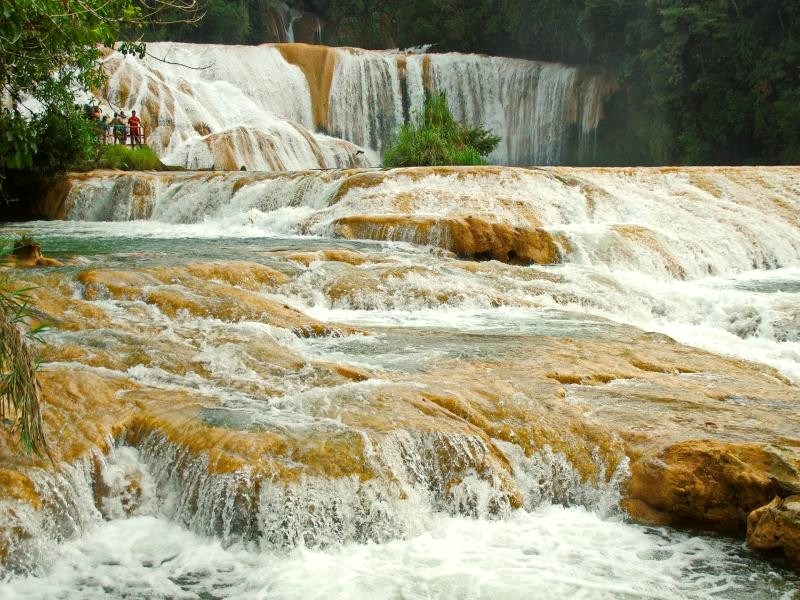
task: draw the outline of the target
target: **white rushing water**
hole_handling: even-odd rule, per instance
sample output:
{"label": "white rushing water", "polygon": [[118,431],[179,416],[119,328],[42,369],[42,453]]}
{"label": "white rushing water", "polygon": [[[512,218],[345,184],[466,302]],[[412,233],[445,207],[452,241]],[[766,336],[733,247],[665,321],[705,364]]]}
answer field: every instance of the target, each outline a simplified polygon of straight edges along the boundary
{"label": "white rushing water", "polygon": [[109,112],[139,110],[148,133],[148,142],[166,163],[195,168],[278,170],[378,165],[382,151],[392,142],[401,125],[419,115],[426,93],[444,91],[457,118],[493,129],[504,141],[490,158],[499,164],[559,164],[568,159],[568,152],[596,128],[611,88],[606,78],[563,65],[463,54],[418,54],[338,48],[315,50],[298,46],[288,51],[292,60],[302,60],[304,70],[286,60],[279,46],[267,45],[255,47],[166,43],[150,43],[145,60],[113,53],[104,62],[111,79],[99,98]]}
{"label": "white rushing water", "polygon": [[[741,592],[741,587],[772,586],[779,577],[762,566],[751,571],[743,550],[725,542],[631,526],[579,509],[545,507],[531,513],[521,512],[504,522],[475,521],[461,517],[437,517],[429,530],[411,538],[382,544],[348,544],[331,551],[299,548],[286,554],[257,553],[239,545],[225,548],[213,540],[197,536],[165,520],[146,515],[103,524],[84,538],[63,545],[60,557],[46,576],[17,579],[0,592],[0,597],[54,600],[79,597],[91,600],[104,598],[265,599],[437,598],[536,599],[570,598],[631,599],[792,598],[792,589]],[[713,570],[702,567],[713,562]]]}
{"label": "white rushing water", "polygon": [[[764,563],[753,561],[741,543],[628,524],[620,518],[577,507],[567,508],[547,503],[512,513],[502,520],[474,519],[440,513],[425,516],[415,529],[383,543],[347,541],[323,548],[301,544],[281,550],[252,541],[222,544],[219,539],[196,533],[176,523],[170,498],[158,500],[156,481],[138,451],[122,445],[102,461],[106,494],[94,510],[88,464],[68,469],[57,477],[43,476],[38,479],[47,499],[73,498],[75,520],[53,532],[53,524],[45,527],[48,535],[64,541],[54,547],[52,537],[35,539],[16,554],[36,551],[47,558],[26,576],[7,577],[0,587],[0,598],[55,599],[157,598],[204,599],[241,598],[421,598],[528,598],[675,599],[794,599],[794,583]],[[167,454],[157,459],[165,469],[175,457]],[[130,496],[131,475],[139,482],[136,495]],[[210,501],[218,490],[208,488],[202,498]],[[76,530],[81,537],[68,539]]]}
{"label": "white rushing water", "polygon": [[[603,170],[527,169],[375,172],[100,174],[75,180],[65,202],[67,220],[4,226],[5,233],[29,232],[53,255],[80,256],[78,264],[121,269],[207,260],[254,260],[293,271],[291,279],[264,293],[267,298],[299,309],[320,320],[353,324],[371,332],[341,337],[301,338],[280,326],[251,321],[231,322],[179,311],[173,316],[139,300],[101,296],[93,302],[115,329],[61,330],[48,334],[50,344],[96,348],[122,357],[146,344],[158,353],[179,347],[191,369],[176,372],[153,360],[121,370],[68,363],[67,367],[123,379],[149,388],[210,399],[201,415],[205,423],[234,430],[274,431],[368,445],[374,479],[305,477],[287,487],[247,470],[212,475],[204,458],[152,432],[131,448],[124,439],[112,441],[110,454],[32,477],[48,510],[20,512],[17,504],[0,501],[0,523],[25,532],[12,546],[13,568],[0,583],[0,598],[582,598],[723,599],[797,598],[798,578],[751,555],[739,541],[634,525],[616,507],[628,463],[609,473],[596,450],[591,454],[602,484],[584,482],[569,460],[548,446],[526,457],[517,445],[492,439],[521,495],[522,508],[513,510],[497,470],[465,470],[452,487],[438,453],[446,449],[469,465],[492,463],[488,443],[476,436],[408,428],[377,437],[345,423],[339,411],[364,412],[377,391],[416,384],[414,376],[438,361],[511,357],[519,335],[605,340],[625,324],[666,334],[686,344],[770,365],[800,383],[800,171],[776,169]],[[509,226],[544,228],[561,248],[557,264],[524,266],[459,260],[436,238],[410,245],[400,223],[385,239],[341,241],[335,232],[337,219],[360,216],[444,219],[470,216]],[[287,267],[286,251],[357,250],[368,259],[361,265],[322,259]],[[312,365],[335,363],[369,370],[378,376],[328,386]],[[251,347],[268,341],[305,365],[296,372],[268,365]],[[190,295],[194,292],[174,281],[166,287]]]}
{"label": "white rushing water", "polygon": [[[68,218],[78,221],[125,220],[147,217],[148,221],[96,225],[61,223],[57,229],[86,228],[107,236],[262,237],[313,235],[328,239],[337,219],[357,215],[445,218],[473,215],[514,226],[540,225],[557,237],[563,253],[561,264],[546,267],[563,278],[560,282],[519,278],[519,268],[496,264],[489,272],[472,273],[444,268],[433,259],[428,276],[415,282],[413,273],[375,295],[331,303],[311,290],[294,290],[302,299],[300,306],[318,317],[348,320],[341,310],[400,311],[416,320],[419,309],[430,309],[438,320],[451,312],[482,310],[499,305],[508,309],[553,308],[585,312],[666,334],[688,344],[772,365],[794,379],[800,379],[800,317],[797,280],[800,267],[800,240],[796,215],[800,213],[800,176],[794,169],[687,169],[683,171],[545,170],[507,169],[500,172],[478,170],[420,176],[400,171],[339,194],[338,190],[355,176],[350,172],[244,175],[176,174],[165,179],[151,178],[139,196],[131,193],[132,180],[123,176],[100,177],[74,187],[68,199]],[[308,285],[312,288],[325,287],[326,265],[319,265]],[[445,306],[429,299],[445,291],[451,299]],[[410,239],[399,225],[388,239]],[[409,285],[421,293],[408,294]]]}

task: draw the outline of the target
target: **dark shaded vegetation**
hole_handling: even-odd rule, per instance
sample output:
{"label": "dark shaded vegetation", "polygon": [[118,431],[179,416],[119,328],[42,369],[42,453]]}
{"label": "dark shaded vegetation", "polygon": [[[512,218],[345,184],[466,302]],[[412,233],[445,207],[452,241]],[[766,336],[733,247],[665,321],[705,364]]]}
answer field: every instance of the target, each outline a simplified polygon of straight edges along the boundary
{"label": "dark shaded vegetation", "polygon": [[[482,0],[299,0],[288,3],[323,20],[323,43],[373,48],[408,47],[433,42],[440,51],[477,52],[596,66],[610,73],[620,84],[597,135],[596,161],[601,164],[709,164],[800,163],[800,3],[775,0]],[[276,40],[268,21],[277,4],[271,0],[202,0],[207,17],[198,25],[150,29],[153,38],[203,42],[256,43]]]}
{"label": "dark shaded vegetation", "polygon": [[452,115],[448,107],[445,94],[441,93],[426,98],[423,112],[417,122],[403,125],[394,143],[384,154],[383,165],[389,167],[460,165],[486,165],[485,157],[492,152],[501,139],[485,128],[458,123]]}

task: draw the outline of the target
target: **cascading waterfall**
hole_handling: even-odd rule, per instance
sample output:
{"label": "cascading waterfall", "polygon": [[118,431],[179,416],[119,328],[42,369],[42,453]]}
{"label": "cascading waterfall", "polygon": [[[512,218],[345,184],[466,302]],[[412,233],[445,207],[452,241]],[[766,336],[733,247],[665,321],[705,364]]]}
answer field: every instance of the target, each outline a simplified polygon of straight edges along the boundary
{"label": "cascading waterfall", "polygon": [[[583,137],[594,130],[599,121],[606,92],[601,87],[606,84],[600,77],[581,77],[579,70],[561,65],[499,58],[450,54],[408,57],[409,83],[412,115],[421,110],[425,89],[446,92],[451,110],[457,119],[475,124],[482,124],[501,136],[501,144],[489,159],[497,164],[518,165],[532,164],[545,165],[560,164],[565,158],[575,128]],[[591,93],[581,92],[580,85],[589,85]]]}
{"label": "cascading waterfall", "polygon": [[[65,267],[25,272],[40,308],[55,325],[46,335],[42,387],[61,426],[56,446],[71,457],[58,473],[43,467],[20,468],[18,481],[0,471],[0,483],[12,491],[0,502],[0,558],[12,574],[3,582],[13,594],[63,598],[80,589],[101,598],[128,595],[178,597],[443,597],[576,597],[714,597],[791,598],[797,576],[747,555],[740,542],[630,524],[619,515],[643,464],[665,465],[661,451],[668,443],[753,445],[754,435],[780,460],[796,460],[800,374],[800,171],[796,168],[585,169],[473,167],[304,171],[292,173],[194,172],[73,174],[38,205],[41,217],[64,219],[3,227],[32,233]],[[314,120],[314,105],[294,108],[297,119]],[[391,79],[391,59],[368,77]],[[367,78],[363,59],[355,52],[351,70]],[[402,90],[421,62],[408,61]]]}
{"label": "cascading waterfall", "polygon": [[290,6],[284,2],[278,1],[273,1],[268,9],[268,14],[271,18],[271,32],[277,42],[295,43],[294,25],[297,20],[301,18],[302,13],[295,8]]}
{"label": "cascading waterfall", "polygon": [[312,132],[311,100],[308,85],[301,71],[284,60],[280,52],[273,47],[231,47],[160,43],[148,45],[149,56],[144,60],[113,54],[106,59],[106,68],[110,76],[103,99],[109,102],[112,108],[122,107],[127,111],[139,109],[147,129],[148,142],[166,162],[192,168],[238,170],[241,165],[253,170],[285,171],[294,169],[356,166],[367,164],[353,144]]}
{"label": "cascading waterfall", "polygon": [[379,152],[388,145],[404,121],[400,72],[394,54],[343,50],[337,53],[336,67],[332,79],[329,102],[328,127],[332,134],[352,141],[358,145],[375,149]]}
{"label": "cascading waterfall", "polygon": [[367,215],[405,217],[414,228],[417,218],[443,219],[453,215],[471,215],[514,227],[542,226],[559,239],[567,262],[615,270],[639,271],[657,279],[695,280],[710,276],[728,276],[752,270],[796,266],[800,258],[800,239],[796,236],[797,176],[793,169],[770,169],[772,186],[766,189],[747,167],[728,171],[698,168],[679,171],[654,169],[634,171],[607,169],[411,169],[384,174],[378,171],[301,172],[290,174],[206,174],[98,175],[86,181],[76,180],[65,195],[66,218],[70,220],[103,220],[122,221],[142,218],[167,223],[200,223],[240,217],[248,221],[253,210],[266,214],[282,208],[307,207],[313,212],[299,214],[293,231],[326,236],[333,234],[332,224],[343,218]]}
{"label": "cascading waterfall", "polygon": [[100,99],[113,111],[138,109],[143,115],[150,143],[165,162],[193,168],[280,170],[378,165],[382,153],[404,122],[414,119],[422,107],[426,93],[445,92],[457,118],[492,129],[504,140],[490,159],[501,164],[559,164],[569,159],[597,126],[612,85],[605,77],[562,65],[461,54],[422,54],[283,44],[252,47],[154,43],[148,45],[148,56],[143,60],[112,53],[104,64],[111,77]]}
{"label": "cascading waterfall", "polygon": [[[524,169],[402,170],[386,177],[379,172],[313,172],[284,175],[230,173],[226,175],[176,174],[136,177],[137,194],[130,176],[115,174],[75,183],[65,197],[65,215],[48,214],[75,220],[112,220],[147,219],[164,223],[197,224],[193,235],[213,236],[223,229],[232,235],[296,235],[339,236],[412,242],[458,252],[469,229],[449,227],[469,216],[473,223],[527,230],[533,226],[556,245],[567,283],[559,289],[552,283],[499,302],[515,305],[559,303],[670,333],[690,343],[765,361],[800,377],[795,357],[800,336],[799,312],[779,293],[756,306],[750,293],[734,291],[748,284],[734,282],[753,270],[796,269],[800,260],[800,238],[796,235],[797,175],[792,169],[768,169],[768,187],[747,168],[726,171],[713,169],[659,170]],[[440,282],[452,294],[464,283]],[[369,296],[368,304],[391,302],[388,298]],[[764,345],[754,346],[742,340],[761,339]],[[696,299],[692,305],[683,300],[687,294]],[[684,323],[677,334],[671,324]],[[709,335],[705,327],[712,326],[717,333]],[[492,298],[483,291],[473,296]],[[419,296],[402,299],[412,304]],[[632,303],[631,290],[639,300]]]}

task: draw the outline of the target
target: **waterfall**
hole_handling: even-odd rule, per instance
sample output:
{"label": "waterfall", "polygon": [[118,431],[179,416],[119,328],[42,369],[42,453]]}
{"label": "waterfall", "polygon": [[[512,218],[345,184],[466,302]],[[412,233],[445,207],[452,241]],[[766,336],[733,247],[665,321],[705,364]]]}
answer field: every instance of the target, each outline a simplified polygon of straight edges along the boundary
{"label": "waterfall", "polygon": [[421,109],[426,93],[445,92],[456,117],[473,124],[482,124],[501,136],[503,142],[489,159],[500,164],[558,164],[570,159],[598,124],[611,85],[606,78],[563,65],[462,54],[424,54],[285,44],[254,47],[151,43],[145,60],[112,52],[104,61],[110,79],[100,98],[110,111],[139,109],[148,133],[148,142],[165,162],[196,169],[284,170],[378,165],[381,153],[393,139],[402,124],[415,118]]}
{"label": "waterfall", "polygon": [[275,41],[282,42],[295,43],[294,23],[302,17],[302,13],[295,8],[280,0],[273,0],[267,10],[271,33]]}
{"label": "waterfall", "polygon": [[482,124],[500,136],[501,144],[489,159],[498,164],[559,164],[565,159],[567,148],[571,141],[571,128],[576,126],[583,134],[591,131],[599,119],[597,111],[603,109],[595,97],[578,98],[579,73],[577,69],[554,64],[489,57],[447,54],[409,57],[409,85],[413,115],[420,111],[425,89],[435,92],[446,92],[451,111],[457,119],[473,124]]}
{"label": "waterfall", "polygon": [[286,62],[279,50],[271,46],[253,47],[156,43],[148,45],[149,56],[143,60],[112,53],[106,60],[106,69],[110,75],[103,98],[109,102],[114,111],[118,106],[129,112],[138,109],[143,118],[149,143],[166,163],[182,165],[191,169],[210,168],[236,170],[242,165],[251,170],[288,170],[366,165],[364,154],[356,156],[357,147],[350,143],[313,132],[312,108],[308,85],[301,70]]}
{"label": "waterfall", "polygon": [[[364,224],[393,223],[392,238],[451,249],[457,241],[444,235],[443,222],[466,216],[509,227],[546,229],[561,248],[564,262],[641,272],[655,278],[687,280],[736,274],[756,268],[769,269],[792,266],[800,260],[800,241],[796,234],[798,174],[792,169],[768,168],[770,187],[766,189],[753,169],[568,169],[466,168],[403,168],[392,172],[360,171],[301,172],[292,174],[244,173],[209,174],[173,173],[144,175],[106,174],[74,179],[57,207],[66,207],[65,217],[74,220],[115,220],[148,219],[168,223],[211,223],[250,214],[250,210],[268,214],[281,208],[306,207],[309,211],[298,214],[294,232],[333,236],[336,222],[361,218]],[[420,238],[418,230],[422,223],[431,223],[432,238]],[[60,216],[52,206],[42,214],[50,218]]]}
{"label": "waterfall", "polygon": [[401,88],[401,80],[395,54],[342,50],[337,53],[337,60],[330,91],[328,127],[332,134],[352,141],[358,145],[374,149],[379,152],[389,144],[403,122],[403,94]]}
{"label": "waterfall", "polygon": [[[0,569],[4,590],[21,597],[311,597],[344,597],[456,597],[519,597],[541,588],[543,598],[639,596],[709,598],[708,589],[765,599],[794,593],[797,577],[746,552],[741,541],[636,524],[619,516],[685,518],[717,527],[741,525],[750,507],[767,505],[778,486],[797,486],[800,361],[800,169],[794,167],[581,169],[561,167],[443,167],[273,172],[72,173],[39,202],[42,220],[2,226],[4,235],[33,234],[64,266],[15,271],[48,323],[39,376],[52,451],[58,466],[10,452],[0,470]],[[716,481],[685,495],[684,481]],[[319,105],[310,101],[297,118],[312,120]]]}

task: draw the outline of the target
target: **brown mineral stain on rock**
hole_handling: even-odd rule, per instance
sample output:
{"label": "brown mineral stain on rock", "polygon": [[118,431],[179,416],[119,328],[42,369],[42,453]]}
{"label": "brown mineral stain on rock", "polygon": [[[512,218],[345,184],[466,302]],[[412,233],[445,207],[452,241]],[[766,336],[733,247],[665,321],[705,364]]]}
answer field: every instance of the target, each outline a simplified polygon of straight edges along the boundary
{"label": "brown mineral stain on rock", "polygon": [[4,500],[20,501],[29,504],[37,510],[41,509],[41,500],[31,479],[26,475],[18,471],[5,468],[0,468],[0,497]]}
{"label": "brown mineral stain on rock", "polygon": [[[294,481],[305,475],[332,477],[356,476],[362,480],[371,479],[374,475],[364,458],[364,450],[361,439],[353,434],[319,430],[306,430],[294,433],[290,430],[234,429],[208,424],[202,415],[203,409],[214,406],[215,400],[191,396],[185,393],[151,391],[132,393],[129,397],[143,409],[131,422],[126,435],[127,442],[138,446],[148,435],[157,434],[188,453],[187,459],[207,457],[209,472],[223,474],[247,468],[253,478],[266,477],[286,483]],[[178,469],[188,468],[190,464],[177,464]]]}
{"label": "brown mineral stain on rock", "polygon": [[329,204],[334,205],[341,201],[351,190],[375,187],[382,183],[390,177],[389,173],[384,171],[377,172],[362,172],[351,175],[345,178],[340,184],[335,195]]}
{"label": "brown mineral stain on rock", "polygon": [[314,262],[340,262],[349,264],[355,266],[359,266],[369,262],[376,262],[375,257],[369,257],[359,252],[343,249],[332,249],[328,250],[297,252],[292,252],[283,254],[289,259],[298,262],[308,267]]}
{"label": "brown mineral stain on rock", "polygon": [[12,253],[2,259],[0,266],[3,266],[18,269],[40,267],[55,267],[64,266],[61,261],[42,255],[40,243],[32,242],[19,246],[15,246]]}
{"label": "brown mineral stain on rock", "polygon": [[40,372],[39,378],[45,403],[44,420],[55,459],[69,463],[87,455],[92,448],[108,449],[108,441],[123,430],[126,422],[135,409],[125,398],[125,392],[138,387],[130,381],[120,378],[105,378],[87,371],[76,369],[59,368]]}
{"label": "brown mineral stain on rock", "polygon": [[314,123],[316,127],[329,129],[328,112],[330,90],[336,63],[336,57],[337,49],[324,46],[303,44],[276,44],[275,46],[281,53],[286,61],[299,67],[304,73],[311,93]]}
{"label": "brown mineral stain on rock", "polygon": [[275,269],[255,263],[240,261],[227,261],[225,262],[201,263],[190,263],[186,265],[186,270],[195,277],[206,280],[218,281],[253,291],[257,291],[267,287],[273,287],[290,281],[290,277]]}
{"label": "brown mineral stain on rock", "polygon": [[[743,531],[750,512],[767,503],[777,491],[773,470],[782,468],[775,463],[774,457],[758,445],[730,444],[709,440],[694,440],[669,446],[657,455],[633,462],[631,479],[628,485],[628,497],[643,502],[655,510],[671,514],[673,521],[725,531]],[[636,505],[629,505],[634,511]]]}
{"label": "brown mineral stain on rock", "polygon": [[92,326],[96,327],[109,326],[110,322],[104,310],[89,302],[73,298],[68,286],[64,285],[64,280],[39,274],[29,276],[23,281],[16,281],[23,287],[30,287],[29,295],[32,299],[33,310],[38,316],[34,324],[46,324],[50,326],[56,326],[62,330],[79,330]]}
{"label": "brown mineral stain on rock", "polygon": [[371,373],[364,369],[350,365],[345,365],[333,363],[321,362],[317,362],[316,365],[329,369],[338,375],[348,380],[355,381],[366,381],[371,377]]}
{"label": "brown mineral stain on rock", "polygon": [[78,282],[84,286],[84,297],[91,301],[110,296],[114,298],[131,300],[140,298],[143,293],[142,288],[160,285],[160,281],[148,273],[133,271],[111,270],[87,270],[80,273],[76,278]]}
{"label": "brown mineral stain on rock", "polygon": [[[138,269],[86,269],[77,273],[64,269],[27,273],[39,309],[51,318],[59,334],[42,356],[48,363],[40,375],[45,404],[44,418],[57,460],[76,461],[116,436],[135,446],[156,438],[181,451],[176,470],[188,474],[206,459],[211,476],[247,470],[255,487],[267,479],[290,486],[305,476],[389,480],[396,475],[375,459],[375,450],[388,448],[409,460],[414,452],[432,473],[410,473],[441,498],[450,498],[470,475],[497,486],[507,506],[521,506],[526,498],[514,478],[515,455],[506,455],[507,443],[516,445],[526,460],[535,461],[549,452],[561,455],[585,484],[603,483],[629,458],[631,478],[624,490],[627,512],[641,521],[742,531],[747,515],[796,485],[800,459],[800,393],[796,385],[771,368],[688,348],[667,337],[597,319],[585,337],[573,339],[551,335],[486,336],[487,355],[435,357],[418,370],[362,368],[338,361],[310,359],[280,334],[244,336],[248,319],[307,334],[353,333],[355,328],[320,322],[265,295],[277,286],[292,286],[291,274],[308,276],[298,265],[320,260],[340,262],[323,291],[332,300],[356,301],[354,290],[387,291],[399,280],[426,281],[430,268],[387,261],[379,253],[328,250],[268,252],[271,268],[252,262],[199,262]],[[199,391],[218,388],[238,392],[277,411],[300,415],[309,422],[258,422],[227,407],[220,396]],[[0,478],[19,501],[37,506],[25,483],[29,466],[52,468],[43,462],[15,462],[8,450],[1,457],[0,469],[21,475]],[[137,364],[164,371],[164,377],[188,375],[198,388],[159,389],[128,371]],[[502,273],[513,270],[528,281],[559,279],[536,268],[521,269],[498,263],[447,262],[446,268]],[[409,339],[416,345],[431,335],[439,345],[452,333],[414,331]],[[442,304],[453,291],[432,290],[418,300]],[[196,324],[184,314],[221,320],[221,325]],[[108,299],[123,300],[107,314]],[[74,298],[77,282],[84,298]],[[467,344],[456,336],[448,342]]]}
{"label": "brown mineral stain on rock", "polygon": [[228,267],[215,263],[194,263],[178,268],[166,267],[143,271],[87,270],[78,275],[78,281],[84,285],[86,299],[93,300],[107,294],[116,299],[141,300],[156,306],[168,317],[173,318],[182,311],[194,316],[217,318],[226,321],[252,320],[290,329],[302,336],[354,333],[357,329],[346,325],[324,324],[287,305],[270,300],[254,292],[264,285],[274,285],[286,282],[288,277],[275,270],[252,263],[234,262]]}

